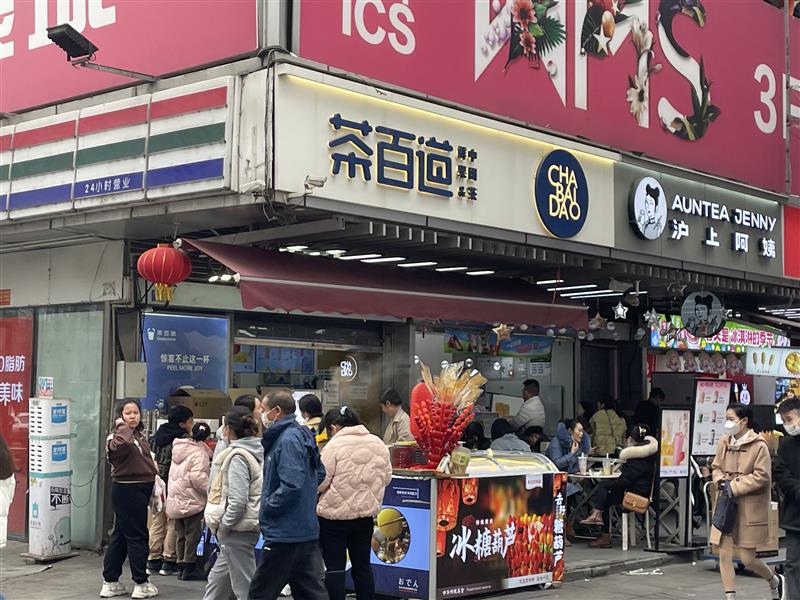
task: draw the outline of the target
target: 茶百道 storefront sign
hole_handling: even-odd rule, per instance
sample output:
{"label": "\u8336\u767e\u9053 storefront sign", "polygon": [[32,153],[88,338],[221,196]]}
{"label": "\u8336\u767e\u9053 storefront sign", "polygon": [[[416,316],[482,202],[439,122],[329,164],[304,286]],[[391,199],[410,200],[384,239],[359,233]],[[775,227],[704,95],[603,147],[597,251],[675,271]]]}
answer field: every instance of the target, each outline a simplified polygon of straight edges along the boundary
{"label": "\u8336\u767e\u9053 storefront sign", "polygon": [[[136,2],[116,0],[37,0],[31,1],[4,2],[0,8],[0,112],[13,112],[132,83],[131,79],[117,75],[85,69],[75,69],[66,61],[64,52],[49,40],[46,28],[67,22],[99,47],[98,62],[157,76],[181,71],[254,52],[258,49],[258,0],[205,0],[199,3],[171,2]],[[199,32],[209,32],[198,43]],[[168,41],[168,50],[164,49],[162,42]],[[33,76],[43,84],[33,84]]]}
{"label": "\u8336\u767e\u9053 storefront sign", "polygon": [[235,79],[227,77],[23,123],[0,129],[0,219],[11,218],[130,202],[181,194],[226,189],[230,184],[231,149],[235,143],[232,128]]}
{"label": "\u8336\u767e\u9053 storefront sign", "polygon": [[732,321],[728,321],[719,333],[710,337],[696,337],[690,334],[684,327],[680,316],[674,315],[668,317],[659,313],[657,323],[651,327],[650,345],[654,348],[676,349],[683,350],[701,350],[721,352],[736,352],[741,353],[753,348],[789,347],[789,339],[776,331],[754,327],[749,325]]}
{"label": "\u8336\u767e\u9053 storefront sign", "polygon": [[[788,74],[783,11],[767,2],[675,1],[502,0],[410,1],[406,0],[334,1],[299,0],[293,51],[300,56],[353,73],[569,135],[578,135],[610,147],[634,150],[656,159],[785,193],[785,146],[787,117],[800,115],[800,92],[790,92],[786,109],[782,98],[788,76],[791,86],[800,86],[800,62],[793,57]],[[800,19],[791,18],[789,56],[800,56]],[[746,22],[746,40],[759,40],[758,44],[731,42],[731,32],[741,30]],[[793,164],[800,162],[800,137],[790,134]],[[795,169],[792,173],[793,193],[800,194],[800,177]]]}
{"label": "\u8336\u767e\u9053 storefront sign", "polygon": [[783,231],[782,206],[776,202],[679,177],[618,162],[614,168],[615,217],[615,242],[618,249],[693,263],[778,276],[783,276]]}
{"label": "\u8336\u767e\u9053 storefront sign", "polygon": [[560,147],[558,139],[388,92],[376,98],[374,88],[362,84],[328,77],[298,67],[280,66],[275,95],[275,186],[278,191],[293,193],[303,190],[306,179],[328,178],[321,189],[314,189],[315,197],[427,217],[606,246],[614,246],[613,214],[603,203],[613,194],[613,154],[600,151],[593,155],[578,144]]}

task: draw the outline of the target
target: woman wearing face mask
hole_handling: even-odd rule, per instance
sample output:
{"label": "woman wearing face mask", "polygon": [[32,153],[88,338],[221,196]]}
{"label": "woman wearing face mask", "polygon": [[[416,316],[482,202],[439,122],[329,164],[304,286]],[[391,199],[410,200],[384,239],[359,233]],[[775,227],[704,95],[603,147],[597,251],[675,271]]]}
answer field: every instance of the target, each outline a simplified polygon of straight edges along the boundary
{"label": "woman wearing face mask", "polygon": [[738,547],[741,560],[748,569],[765,579],[769,583],[772,600],[783,599],[783,581],[762,561],[756,558],[756,548],[768,541],[771,497],[771,459],[766,441],[753,430],[753,412],[751,407],[740,404],[731,404],[726,411],[725,434],[720,440],[712,466],[712,476],[720,494],[725,494],[738,500],[738,508],[736,522],[731,534],[723,534],[713,526],[709,542],[719,546],[719,567],[726,600],[736,600],[733,558],[734,546]]}

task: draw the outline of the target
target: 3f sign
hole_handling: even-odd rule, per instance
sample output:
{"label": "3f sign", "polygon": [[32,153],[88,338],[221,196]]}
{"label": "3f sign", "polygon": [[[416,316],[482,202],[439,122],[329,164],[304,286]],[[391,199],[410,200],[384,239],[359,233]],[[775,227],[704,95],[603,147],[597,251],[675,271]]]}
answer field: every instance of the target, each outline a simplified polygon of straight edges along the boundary
{"label": "3f sign", "polygon": [[32,24],[21,22],[15,13],[14,0],[0,0],[0,59],[12,57],[15,53],[15,39],[10,39],[15,30],[29,33],[27,41],[27,49],[32,50],[45,46],[51,43],[47,36],[47,28],[54,25],[68,23],[80,33],[88,26],[95,29],[116,23],[116,7],[102,5],[109,0],[56,0],[55,16],[50,13],[48,0],[33,0],[34,19]]}
{"label": "3f sign", "polygon": [[396,52],[406,55],[413,53],[415,48],[415,36],[408,23],[415,23],[414,13],[408,5],[409,0],[400,0],[389,5],[388,11],[388,22],[393,30],[387,32],[381,24],[375,25],[375,21],[385,21],[386,17],[379,16],[387,14],[387,10],[383,0],[342,0],[342,33],[351,37],[354,23],[358,36],[368,43],[374,45],[380,45],[388,38],[389,43]]}

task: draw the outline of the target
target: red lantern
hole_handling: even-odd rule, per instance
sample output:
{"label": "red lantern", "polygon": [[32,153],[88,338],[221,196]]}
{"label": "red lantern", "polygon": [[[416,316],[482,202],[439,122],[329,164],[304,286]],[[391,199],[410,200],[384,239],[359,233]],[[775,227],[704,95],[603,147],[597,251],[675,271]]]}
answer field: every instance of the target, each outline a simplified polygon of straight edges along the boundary
{"label": "red lantern", "polygon": [[155,284],[155,297],[157,301],[171,301],[173,297],[174,286],[188,278],[191,273],[191,262],[187,255],[169,244],[158,244],[158,246],[147,251],[140,256],[137,262],[137,272],[146,280]]}

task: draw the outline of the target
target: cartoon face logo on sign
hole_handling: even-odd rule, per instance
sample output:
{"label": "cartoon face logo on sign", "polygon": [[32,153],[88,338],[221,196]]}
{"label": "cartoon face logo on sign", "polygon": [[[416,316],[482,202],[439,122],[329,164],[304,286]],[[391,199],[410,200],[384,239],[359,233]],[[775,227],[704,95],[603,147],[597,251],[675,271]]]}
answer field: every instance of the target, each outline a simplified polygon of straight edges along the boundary
{"label": "cartoon face logo on sign", "polygon": [[720,300],[715,294],[708,292],[694,292],[686,297],[681,308],[681,318],[685,329],[691,336],[706,338],[714,336],[722,330],[726,322],[724,306]]}
{"label": "cartoon face logo on sign", "polygon": [[629,203],[631,223],[634,230],[642,238],[648,240],[655,240],[659,238],[665,229],[667,221],[667,200],[666,195],[660,183],[654,177],[643,177],[632,190]]}
{"label": "cartoon face logo on sign", "polygon": [[547,154],[538,167],[534,184],[534,194],[537,211],[543,225],[553,236],[560,238],[572,238],[581,231],[587,217],[589,202],[589,192],[585,174],[578,160],[566,150],[556,150]]}

